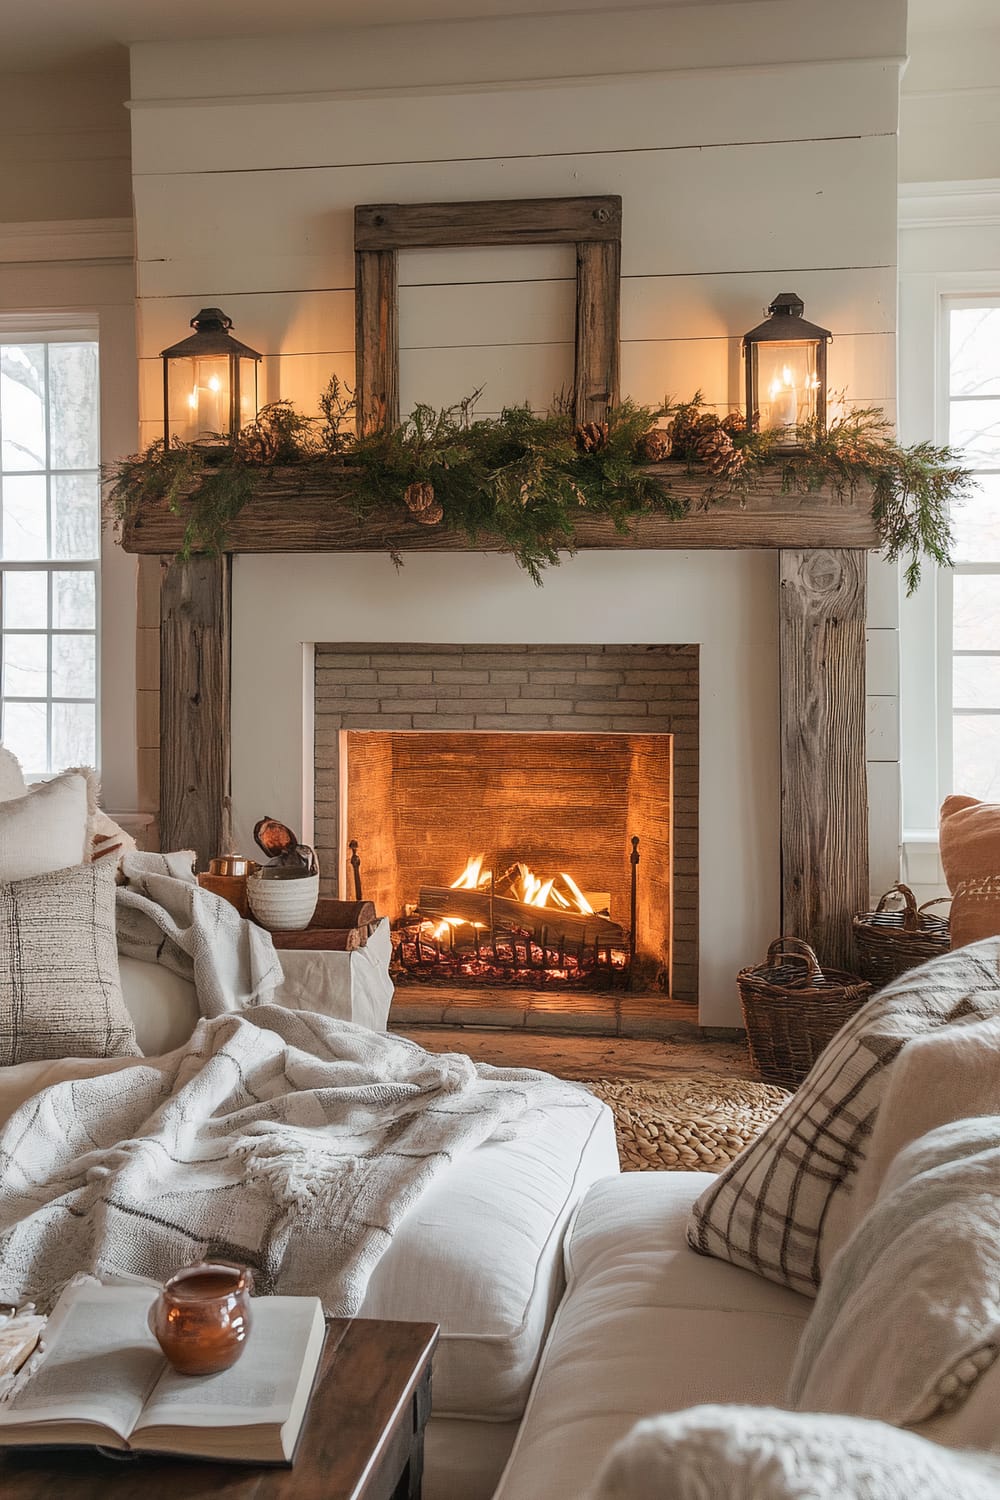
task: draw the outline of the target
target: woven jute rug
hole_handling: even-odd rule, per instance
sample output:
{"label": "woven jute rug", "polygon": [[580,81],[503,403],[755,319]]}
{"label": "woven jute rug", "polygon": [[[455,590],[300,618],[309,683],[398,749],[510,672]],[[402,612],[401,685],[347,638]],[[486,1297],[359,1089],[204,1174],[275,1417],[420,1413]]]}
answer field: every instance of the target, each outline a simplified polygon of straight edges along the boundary
{"label": "woven jute rug", "polygon": [[679,1075],[667,1081],[608,1079],[580,1080],[588,1089],[611,1106],[614,1116],[622,1171],[720,1171],[769,1125],[792,1095],[780,1087],[722,1075],[710,1077]]}

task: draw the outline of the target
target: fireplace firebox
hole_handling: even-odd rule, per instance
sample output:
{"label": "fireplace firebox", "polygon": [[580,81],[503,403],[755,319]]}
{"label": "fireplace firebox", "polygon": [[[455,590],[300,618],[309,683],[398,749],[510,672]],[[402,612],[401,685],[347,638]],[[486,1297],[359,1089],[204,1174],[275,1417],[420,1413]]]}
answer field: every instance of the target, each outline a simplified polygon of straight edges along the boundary
{"label": "fireplace firebox", "polygon": [[694,1001],[697,996],[698,649],[693,646],[477,646],[351,644],[315,648],[315,840],[328,893],[352,898],[357,865],[364,894],[393,925],[395,979],[399,986],[460,987],[471,995],[520,986],[532,990],[636,991]]}
{"label": "fireplace firebox", "polygon": [[363,891],[393,923],[396,982],[419,982],[669,990],[671,950],[671,736],[421,731],[342,731],[345,836],[363,862]]}

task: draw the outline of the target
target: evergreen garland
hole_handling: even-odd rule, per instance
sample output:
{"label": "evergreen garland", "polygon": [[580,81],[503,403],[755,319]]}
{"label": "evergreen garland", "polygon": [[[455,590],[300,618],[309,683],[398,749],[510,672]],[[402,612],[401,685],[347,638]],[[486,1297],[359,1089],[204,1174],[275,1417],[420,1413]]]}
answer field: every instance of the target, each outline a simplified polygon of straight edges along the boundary
{"label": "evergreen garland", "polygon": [[[626,399],[609,413],[607,422],[577,429],[565,400],[543,415],[525,406],[506,408],[497,419],[475,419],[474,409],[479,393],[441,411],[421,404],[396,427],[360,437],[350,427],[354,399],[334,376],[320,400],[322,419],[310,421],[283,400],[264,407],[231,447],[207,450],[195,445],[154,443],[142,453],[120,460],[108,469],[110,507],[118,524],[153,502],[188,513],[181,555],[224,550],[229,526],[277,465],[301,467],[327,484],[331,504],[346,504],[361,521],[396,498],[405,514],[404,498],[412,485],[431,486],[441,526],[464,535],[472,545],[498,538],[534,581],[565,552],[574,550],[575,528],[581,512],[610,519],[621,534],[642,514],[683,517],[689,504],[671,492],[670,471],[700,472],[704,457],[714,473],[701,502],[705,507],[736,494],[748,506],[765,470],[779,468],[784,492],[811,492],[826,486],[846,497],[863,484],[872,487],[872,516],[884,555],[891,561],[905,555],[908,592],[917,588],[924,556],[950,566],[950,506],[969,495],[973,479],[954,450],[925,443],[901,448],[877,407],[851,412],[821,431],[818,424],[798,429],[801,447],[793,453],[779,451],[774,434],[749,431],[737,412],[721,420],[706,410],[699,392],[687,403],[650,408]],[[670,458],[649,467],[650,435],[664,432],[674,441]]]}

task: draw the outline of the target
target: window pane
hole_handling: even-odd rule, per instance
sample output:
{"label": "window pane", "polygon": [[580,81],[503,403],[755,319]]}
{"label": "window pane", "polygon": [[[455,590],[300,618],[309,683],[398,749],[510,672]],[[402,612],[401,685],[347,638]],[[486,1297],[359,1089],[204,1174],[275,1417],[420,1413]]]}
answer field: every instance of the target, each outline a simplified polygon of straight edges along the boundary
{"label": "window pane", "polygon": [[950,394],[955,395],[1000,395],[1000,306],[952,309],[950,323],[950,361],[951,371]]}
{"label": "window pane", "polygon": [[0,540],[0,555],[7,560],[39,560],[48,557],[46,505],[46,482],[44,476],[25,476],[13,477],[8,475],[2,479],[2,508]]}
{"label": "window pane", "polygon": [[44,468],[46,459],[45,425],[45,345],[11,345],[0,345],[0,431],[2,438],[0,460],[3,470],[30,470]]}
{"label": "window pane", "polygon": [[1000,710],[1000,655],[983,657],[968,657],[956,656],[953,660],[953,702],[956,709],[994,708]]}
{"label": "window pane", "polygon": [[96,696],[95,656],[95,639],[93,635],[52,635],[52,693],[54,697],[86,698]]}
{"label": "window pane", "polygon": [[49,348],[49,396],[50,468],[76,469],[97,468],[98,457],[97,345],[93,343],[51,344]]}
{"label": "window pane", "polygon": [[954,791],[959,794],[972,796],[991,802],[1000,801],[1000,715],[984,716],[962,716],[953,719]]}
{"label": "window pane", "polygon": [[80,765],[95,765],[96,758],[95,708],[93,704],[66,704],[54,703],[52,707],[52,764],[61,769],[69,766]]}
{"label": "window pane", "polygon": [[953,580],[954,615],[953,620],[953,645],[956,650],[1000,650],[1000,575],[981,576],[956,574]]}
{"label": "window pane", "polygon": [[1000,400],[950,402],[950,442],[962,452],[967,466],[974,468],[1000,468]]}
{"label": "window pane", "polygon": [[[976,490],[968,501],[955,506],[952,513],[955,537],[955,561],[1000,562],[1000,475],[984,475],[978,481]],[[1000,366],[1000,352],[998,352],[998,366]]]}
{"label": "window pane", "polygon": [[5,697],[32,697],[45,698],[48,692],[47,675],[47,655],[48,637],[44,635],[28,635],[4,634],[2,642],[3,665],[2,690]]}
{"label": "window pane", "polygon": [[45,773],[51,769],[46,752],[46,724],[47,710],[45,704],[4,703],[0,735],[6,748],[10,749],[20,762],[22,769],[26,775]]}
{"label": "window pane", "polygon": [[99,555],[99,483],[96,475],[54,475],[51,480],[53,516],[53,556],[61,559],[74,560],[96,559]]}
{"label": "window pane", "polygon": [[8,571],[0,574],[0,587],[3,599],[2,624],[8,628],[31,629],[45,629],[48,623],[47,614],[47,573],[31,571]]}
{"label": "window pane", "polygon": [[93,629],[96,625],[96,575],[91,571],[76,570],[53,572],[53,626],[58,629],[78,628]]}

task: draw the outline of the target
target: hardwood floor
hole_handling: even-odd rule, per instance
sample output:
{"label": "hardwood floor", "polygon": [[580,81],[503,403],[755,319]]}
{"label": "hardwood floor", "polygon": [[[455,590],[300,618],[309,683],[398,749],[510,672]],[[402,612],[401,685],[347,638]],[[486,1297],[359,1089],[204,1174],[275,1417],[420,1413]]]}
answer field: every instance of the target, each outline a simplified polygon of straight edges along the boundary
{"label": "hardwood floor", "polygon": [[536,1068],[567,1079],[633,1078],[669,1080],[672,1075],[723,1075],[752,1079],[756,1077],[743,1042],[681,1037],[666,1039],[640,1039],[587,1035],[543,1034],[534,1031],[396,1024],[391,1028],[433,1052],[463,1052],[477,1061],[499,1066]]}

